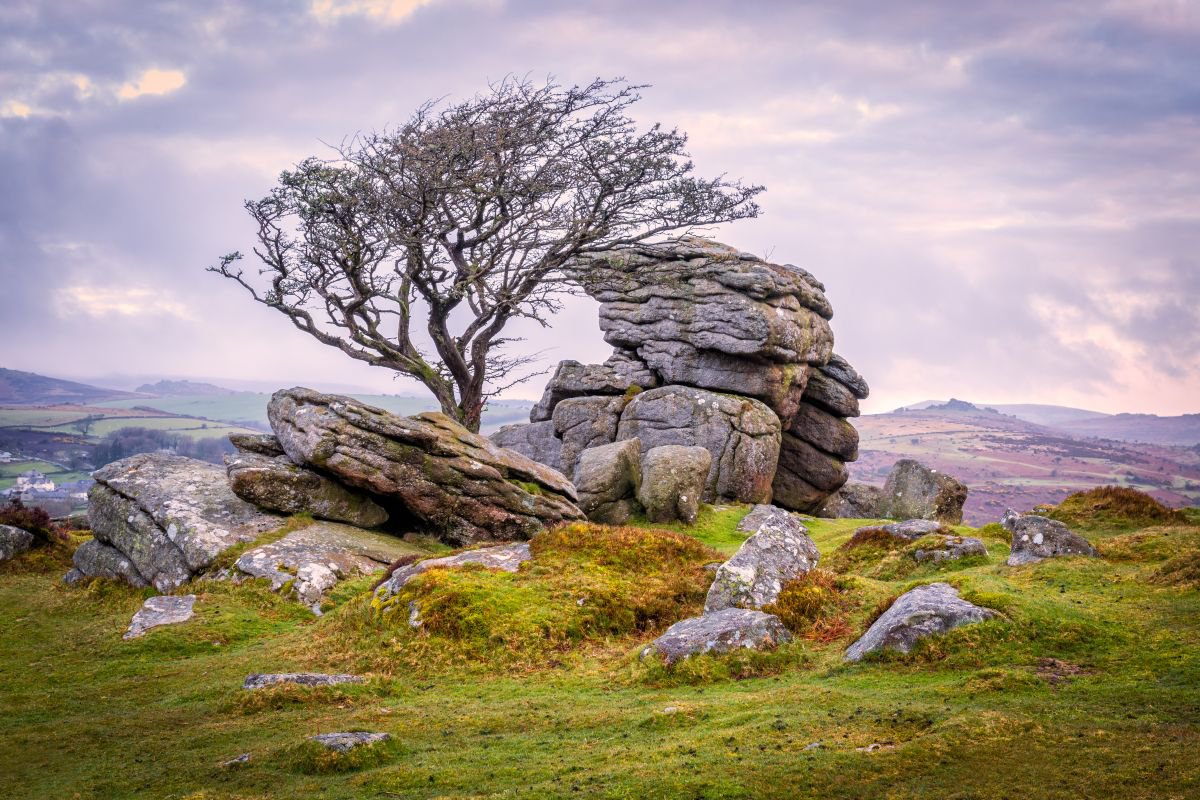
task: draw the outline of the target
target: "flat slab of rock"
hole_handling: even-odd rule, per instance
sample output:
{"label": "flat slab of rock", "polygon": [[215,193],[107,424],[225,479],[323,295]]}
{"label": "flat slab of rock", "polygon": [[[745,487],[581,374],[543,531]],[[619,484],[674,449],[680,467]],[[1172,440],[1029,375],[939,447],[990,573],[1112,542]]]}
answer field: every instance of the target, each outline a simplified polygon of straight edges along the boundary
{"label": "flat slab of rock", "polygon": [[[239,543],[247,542],[283,523],[282,517],[266,513],[232,493],[223,467],[189,458],[161,453],[147,453],[114,462],[93,473],[97,482],[89,492],[89,520],[95,539],[116,549],[130,561],[140,577],[162,592],[173,590],[210,565],[223,551]],[[77,561],[75,566],[84,572],[86,566]]]}
{"label": "flat slab of rock", "polygon": [[346,487],[316,472],[298,466],[285,456],[273,457],[256,453],[239,453],[225,457],[226,470],[231,490],[240,498],[260,508],[285,514],[308,513],[317,518],[368,528],[379,526],[388,520],[388,512],[364,493]]}
{"label": "flat slab of rock", "polygon": [[1084,538],[1073,532],[1062,522],[1035,515],[1023,515],[1009,509],[1000,523],[1013,535],[1010,555],[1006,562],[1008,566],[1017,566],[1036,562],[1047,558],[1067,556],[1098,556],[1097,550]]}
{"label": "flat slab of rock", "polygon": [[345,753],[362,746],[376,744],[390,740],[391,736],[385,733],[359,731],[341,732],[315,735],[308,739],[330,750],[341,753]]}
{"label": "flat slab of rock", "polygon": [[421,552],[398,537],[331,522],[318,522],[286,535],[280,540],[259,546],[245,552],[235,561],[235,568],[244,574],[269,580],[276,591],[291,581],[293,594],[306,605],[313,606],[319,604],[323,596],[342,579],[381,571],[399,557]]}
{"label": "flat slab of rock", "polygon": [[935,520],[917,519],[911,519],[888,524],[881,526],[883,530],[895,537],[909,541],[914,541],[926,535],[933,534],[945,530],[941,523]]}
{"label": "flat slab of rock", "polygon": [[396,593],[415,577],[431,569],[438,568],[450,569],[472,564],[478,564],[490,569],[496,569],[508,572],[517,572],[522,564],[531,558],[530,548],[527,542],[515,543],[466,551],[448,556],[423,560],[397,569],[389,578],[377,588],[375,596],[377,601],[385,601]]}
{"label": "flat slab of rock", "polygon": [[945,583],[935,583],[917,587],[901,596],[870,627],[865,634],[849,647],[844,657],[847,661],[858,661],[868,654],[884,650],[894,650],[906,654],[921,638],[943,633],[960,626],[984,621],[998,616],[995,611],[977,606],[960,598],[957,590]]}
{"label": "flat slab of rock", "polygon": [[770,649],[793,638],[777,616],[754,610],[735,608],[728,608],[701,616],[690,618],[674,624],[642,651],[642,658],[657,652],[669,665],[697,654],[725,654],[736,649]]}
{"label": "flat slab of rock", "polygon": [[174,596],[160,595],[146,600],[140,610],[136,612],[123,638],[127,640],[140,637],[153,628],[186,622],[194,616],[195,595]]}
{"label": "flat slab of rock", "polygon": [[535,461],[565,474],[562,452],[564,443],[556,434],[555,423],[551,420],[520,424],[506,425],[490,435],[490,440],[496,445],[519,453]]}
{"label": "flat slab of rock", "polygon": [[727,608],[760,608],[776,600],[784,584],[806,574],[817,565],[820,556],[817,547],[796,515],[771,505],[757,505],[738,525],[739,531],[751,534],[732,557],[718,568],[705,602],[705,612],[709,613]]}
{"label": "flat slab of rock", "polygon": [[659,379],[633,351],[619,349],[602,364],[586,365],[574,360],[561,361],[546,386],[542,398],[531,411],[530,418],[531,422],[550,420],[557,404],[563,400],[577,397],[601,395],[622,395],[634,387],[643,390],[658,387]]}
{"label": "flat slab of rock", "polygon": [[703,502],[725,501],[755,503],[769,502],[772,491],[772,480],[779,462],[781,429],[780,420],[770,408],[756,400],[682,386],[667,386],[637,394],[622,411],[616,440],[639,439],[644,463],[648,450],[665,445],[698,446],[708,450],[712,458],[702,497]]}
{"label": "flat slab of rock", "polygon": [[833,315],[820,282],[802,268],[769,263],[725,245],[697,238],[688,238],[665,245],[639,245],[581,257],[568,270],[590,296],[600,301],[600,325],[609,344],[637,352],[638,357],[668,384],[680,384],[757,397],[788,418],[803,389],[808,364],[826,364],[832,353],[833,336],[827,320]]}
{"label": "flat slab of rock", "polygon": [[254,434],[237,433],[229,435],[228,439],[239,453],[250,453],[274,457],[284,456],[285,454],[277,438],[272,434]]}
{"label": "flat slab of rock", "polygon": [[0,525],[0,562],[6,561],[32,548],[35,538],[33,534],[23,529],[8,525]]}
{"label": "flat slab of rock", "polygon": [[317,687],[347,684],[359,684],[364,683],[365,679],[359,676],[346,674],[309,673],[257,673],[247,676],[243,684],[243,689],[254,690],[280,685],[294,685],[308,687]]}
{"label": "flat slab of rock", "polygon": [[281,444],[292,462],[318,470],[382,500],[381,504],[397,503],[444,540],[462,545],[481,541],[523,539],[559,522],[585,518],[575,503],[575,488],[561,473],[470,432],[441,413],[429,413],[405,418],[342,396],[325,395],[301,387],[276,392],[268,406],[268,417]]}
{"label": "flat slab of rock", "polygon": [[947,536],[937,545],[915,550],[913,554],[914,560],[920,563],[927,562],[936,563],[976,556],[987,556],[988,552],[983,541],[975,537]]}

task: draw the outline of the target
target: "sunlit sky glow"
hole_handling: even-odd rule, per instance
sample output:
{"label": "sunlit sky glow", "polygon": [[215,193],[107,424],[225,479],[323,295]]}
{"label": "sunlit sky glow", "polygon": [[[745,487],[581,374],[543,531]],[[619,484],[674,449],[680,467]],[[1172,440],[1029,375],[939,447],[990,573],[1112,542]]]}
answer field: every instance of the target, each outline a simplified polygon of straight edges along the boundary
{"label": "sunlit sky glow", "polygon": [[[0,366],[92,379],[191,377],[418,392],[420,388],[305,339],[280,316],[250,303],[234,286],[203,270],[225,251],[249,249],[253,230],[240,202],[266,193],[281,170],[347,135],[396,123],[429,97],[462,98],[511,73],[576,82],[617,74],[650,85],[634,116],[687,130],[698,171],[766,183],[762,218],[714,230],[715,237],[760,255],[804,266],[824,281],[835,308],[837,347],[873,384],[868,411],[949,395],[986,402],[1044,402],[1114,411],[1199,412],[1200,396],[1200,4],[1188,0],[976,3],[578,2],[482,0],[328,0],[256,3],[16,2],[0,5],[0,342]],[[550,332],[527,327],[528,347],[557,359],[602,360],[606,354],[591,301],[574,299]],[[540,378],[511,394],[538,396]]]}

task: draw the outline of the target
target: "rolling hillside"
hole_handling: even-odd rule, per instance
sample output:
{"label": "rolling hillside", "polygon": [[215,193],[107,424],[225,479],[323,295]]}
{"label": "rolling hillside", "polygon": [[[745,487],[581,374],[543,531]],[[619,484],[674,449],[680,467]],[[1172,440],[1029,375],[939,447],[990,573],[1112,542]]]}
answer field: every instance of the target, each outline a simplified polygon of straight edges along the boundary
{"label": "rolling hillside", "polygon": [[88,404],[103,401],[138,397],[131,393],[48,377],[36,373],[0,368],[0,405]]}
{"label": "rolling hillside", "polygon": [[849,466],[854,480],[880,484],[894,461],[909,456],[960,478],[972,489],[964,512],[970,525],[998,520],[1008,506],[1023,511],[1039,503],[1058,502],[1069,493],[1105,483],[1129,486],[1146,491],[1174,507],[1200,503],[1200,451],[1193,446],[1153,444],[1079,435],[1065,427],[1118,420],[1122,415],[1062,423],[1063,428],[1037,424],[991,409],[983,409],[962,402],[921,409],[905,409],[885,414],[867,415],[853,421],[861,433],[860,459]]}

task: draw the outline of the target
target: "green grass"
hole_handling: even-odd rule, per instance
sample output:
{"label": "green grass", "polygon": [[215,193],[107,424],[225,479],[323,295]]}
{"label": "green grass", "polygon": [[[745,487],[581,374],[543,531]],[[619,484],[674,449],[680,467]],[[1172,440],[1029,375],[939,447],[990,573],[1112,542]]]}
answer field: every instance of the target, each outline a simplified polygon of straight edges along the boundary
{"label": "green grass", "polygon": [[[146,417],[111,417],[96,421],[89,430],[88,437],[95,439],[101,438],[110,433],[124,428],[135,427],[175,432],[195,438],[210,438],[224,436],[231,432],[256,432],[251,429],[230,425],[221,422],[200,420],[188,417],[173,417],[150,416]],[[67,432],[75,432],[71,425],[65,425],[45,430]]]}
{"label": "green grass", "polygon": [[[847,633],[829,642],[802,640],[767,655],[693,659],[670,671],[635,654],[668,620],[649,620],[643,628],[614,620],[615,606],[567,606],[583,585],[624,603],[657,600],[690,614],[693,587],[672,601],[668,580],[707,559],[705,551],[631,532],[603,540],[604,528],[580,528],[540,545],[542,564],[513,575],[468,570],[417,583],[410,597],[443,604],[433,631],[417,634],[378,618],[369,605],[370,578],[343,583],[321,619],[257,583],[196,583],[198,619],[124,643],[119,636],[146,593],[103,582],[70,589],[57,581],[69,552],[30,554],[0,568],[0,794],[6,798],[548,798],[863,798],[1187,798],[1200,792],[1200,592],[1188,584],[1187,561],[1200,547],[1200,527],[1090,532],[1106,559],[1068,558],[1008,569],[1000,534],[985,529],[991,560],[943,574],[886,579],[849,571],[845,585]],[[1005,617],[928,640],[910,654],[844,666],[840,655],[881,603],[919,581],[950,580],[970,599],[1000,609]],[[339,668],[363,668],[367,684],[319,690],[280,688],[249,694],[238,688],[247,672]],[[327,759],[304,742],[312,734],[357,729],[389,732],[393,742],[357,759]],[[709,511],[690,533],[726,553],[736,546],[741,508]],[[824,562],[865,520],[809,522]],[[222,762],[250,752],[248,765],[223,769]]]}

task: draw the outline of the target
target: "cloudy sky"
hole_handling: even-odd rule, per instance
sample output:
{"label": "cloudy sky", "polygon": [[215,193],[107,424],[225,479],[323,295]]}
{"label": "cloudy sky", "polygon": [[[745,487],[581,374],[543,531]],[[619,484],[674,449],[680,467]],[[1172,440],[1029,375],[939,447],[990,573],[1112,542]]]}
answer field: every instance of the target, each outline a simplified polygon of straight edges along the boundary
{"label": "cloudy sky", "polygon": [[[0,366],[84,378],[205,377],[245,382],[359,386],[397,393],[420,389],[307,340],[278,315],[251,303],[236,286],[204,271],[223,252],[249,249],[253,228],[240,203],[267,193],[281,170],[351,133],[396,124],[429,97],[465,98],[508,73],[575,82],[616,75],[649,85],[633,116],[686,129],[698,170],[766,184],[762,218],[724,227],[716,236],[744,250],[806,267],[824,281],[834,306],[837,349],[861,369],[874,388],[868,411],[949,395],[988,402],[1038,402],[1170,414],[1200,411],[1200,3],[1187,0],[911,2],[571,2],[504,0],[337,0],[205,3],[104,0],[4,0],[0,16]],[[532,349],[549,349],[548,359],[603,360],[595,308],[580,300],[548,332],[527,331]],[[537,396],[540,381],[514,395]]]}

